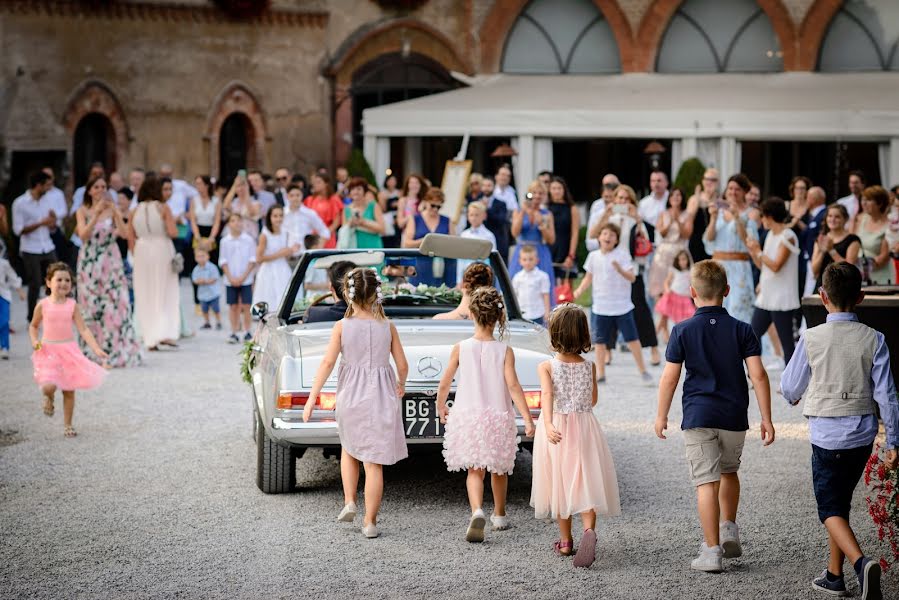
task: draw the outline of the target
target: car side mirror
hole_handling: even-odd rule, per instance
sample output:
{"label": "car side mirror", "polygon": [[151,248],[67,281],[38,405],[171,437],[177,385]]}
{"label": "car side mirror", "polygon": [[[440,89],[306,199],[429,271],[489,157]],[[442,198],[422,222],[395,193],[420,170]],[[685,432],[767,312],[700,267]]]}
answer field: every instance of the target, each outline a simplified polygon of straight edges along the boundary
{"label": "car side mirror", "polygon": [[265,318],[269,311],[269,307],[267,302],[259,302],[252,306],[251,311],[252,316],[258,319],[265,323]]}

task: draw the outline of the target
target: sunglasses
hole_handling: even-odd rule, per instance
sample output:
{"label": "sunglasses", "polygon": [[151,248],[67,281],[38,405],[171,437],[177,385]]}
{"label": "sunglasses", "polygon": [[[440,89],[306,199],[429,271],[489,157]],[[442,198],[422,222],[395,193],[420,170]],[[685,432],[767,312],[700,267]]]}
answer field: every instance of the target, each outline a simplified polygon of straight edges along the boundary
{"label": "sunglasses", "polygon": [[713,182],[718,182],[719,180],[719,178],[707,177],[703,177],[703,180]]}
{"label": "sunglasses", "polygon": [[442,203],[438,204],[434,204],[432,203],[428,205],[428,208],[432,209],[436,209],[439,210],[443,205]]}
{"label": "sunglasses", "polygon": [[281,176],[283,177],[277,177],[277,180],[280,181],[287,181],[289,178],[285,176]]}

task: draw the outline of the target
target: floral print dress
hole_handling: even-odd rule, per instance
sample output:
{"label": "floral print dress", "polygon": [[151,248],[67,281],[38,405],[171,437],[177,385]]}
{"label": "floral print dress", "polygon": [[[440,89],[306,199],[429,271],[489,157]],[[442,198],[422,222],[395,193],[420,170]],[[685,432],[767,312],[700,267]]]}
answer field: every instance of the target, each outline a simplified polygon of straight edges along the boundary
{"label": "floral print dress", "polygon": [[[77,286],[78,302],[87,327],[91,332],[99,345],[110,357],[104,362],[112,367],[132,366],[141,363],[142,355],[133,324],[128,283],[125,276],[122,258],[116,242],[115,229],[112,218],[97,223],[89,240],[83,244],[78,256],[77,267]],[[96,362],[101,362],[81,339],[80,343],[83,353]]]}

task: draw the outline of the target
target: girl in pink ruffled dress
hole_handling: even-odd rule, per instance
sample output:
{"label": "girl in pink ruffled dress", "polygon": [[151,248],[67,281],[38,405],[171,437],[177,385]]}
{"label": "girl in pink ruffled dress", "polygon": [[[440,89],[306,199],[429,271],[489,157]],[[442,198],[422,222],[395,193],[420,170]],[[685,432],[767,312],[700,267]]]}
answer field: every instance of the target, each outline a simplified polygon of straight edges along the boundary
{"label": "girl in pink ruffled dress", "polygon": [[[509,525],[505,510],[508,476],[514,469],[518,433],[513,410],[513,402],[525,421],[526,436],[533,436],[534,426],[515,369],[513,352],[508,346],[494,338],[494,330],[498,323],[501,337],[505,326],[505,313],[501,294],[494,287],[481,287],[470,294],[468,311],[475,324],[475,336],[454,345],[438,389],[437,408],[442,423],[446,424],[443,453],[449,471],[468,470],[466,485],[472,512],[466,536],[468,542],[483,542],[486,518],[482,508],[485,472],[490,472],[495,511],[491,519],[494,529],[506,529]],[[459,373],[455,397],[451,410],[447,404],[450,387],[458,369]]]}
{"label": "girl in pink ruffled dress", "polygon": [[[64,437],[75,437],[77,433],[72,425],[76,390],[87,390],[99,386],[107,374],[106,370],[89,360],[82,352],[73,334],[73,324],[82,338],[98,358],[107,360],[108,356],[98,344],[93,335],[86,326],[80,310],[74,299],[68,297],[73,288],[74,275],[68,266],[61,261],[48,266],[46,282],[50,294],[37,304],[29,329],[33,349],[32,359],[35,380],[40,387],[45,398],[43,409],[46,416],[54,416],[54,397],[57,389],[61,389],[64,403]],[[37,333],[41,325],[43,330],[40,340]]]}
{"label": "girl in pink ruffled dress", "polygon": [[661,316],[657,330],[667,342],[669,336],[668,325],[669,319],[675,324],[692,317],[695,311],[695,306],[690,294],[690,271],[692,264],[691,256],[686,250],[682,250],[675,257],[664,283],[664,293],[656,304],[656,310]]}
{"label": "girl in pink ruffled dress", "polygon": [[538,421],[533,450],[531,503],[538,519],[556,518],[561,538],[553,544],[556,554],[567,556],[573,553],[572,515],[580,513],[584,531],[574,562],[575,567],[588,567],[594,562],[596,542],[595,526],[597,514],[611,517],[621,513],[617,477],[611,453],[593,409],[597,401],[596,371],[593,363],[580,356],[590,351],[591,343],[587,319],[582,309],[571,303],[556,308],[550,316],[549,329],[552,347],[558,354],[537,366],[541,382],[541,416]]}

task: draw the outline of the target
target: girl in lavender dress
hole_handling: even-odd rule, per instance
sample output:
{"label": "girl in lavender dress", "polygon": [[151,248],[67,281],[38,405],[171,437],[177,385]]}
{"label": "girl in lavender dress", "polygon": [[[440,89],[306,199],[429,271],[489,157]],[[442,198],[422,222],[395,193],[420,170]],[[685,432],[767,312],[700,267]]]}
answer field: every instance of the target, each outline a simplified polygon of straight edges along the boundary
{"label": "girl in lavender dress", "polygon": [[[454,345],[438,389],[437,408],[442,423],[446,424],[443,453],[449,471],[467,470],[467,491],[472,512],[466,536],[468,542],[483,542],[486,518],[482,508],[485,472],[490,472],[494,503],[494,513],[491,519],[494,529],[506,529],[508,525],[505,509],[508,478],[514,467],[518,435],[512,402],[525,420],[525,435],[533,436],[534,425],[515,371],[514,355],[510,347],[494,338],[494,330],[498,324],[501,338],[505,327],[505,313],[501,294],[494,287],[481,287],[471,294],[469,304],[470,315],[475,324],[475,335]],[[452,411],[446,404],[452,381],[458,369],[459,375]]]}
{"label": "girl in lavender dress", "polygon": [[[383,493],[382,465],[392,465],[408,456],[402,422],[400,400],[403,396],[408,364],[396,329],[386,318],[381,303],[382,295],[379,278],[372,269],[356,268],[346,274],[343,287],[345,300],[348,306],[345,318],[336,323],[304,409],[304,421],[310,421],[320,393],[340,356],[336,394],[336,414],[342,449],[341,468],[345,505],[337,520],[343,522],[353,522],[357,512],[356,499],[359,476],[359,462],[363,463],[365,474],[365,510],[362,532],[368,539],[378,537],[377,518]],[[396,365],[397,375],[388,361],[391,355]]]}

